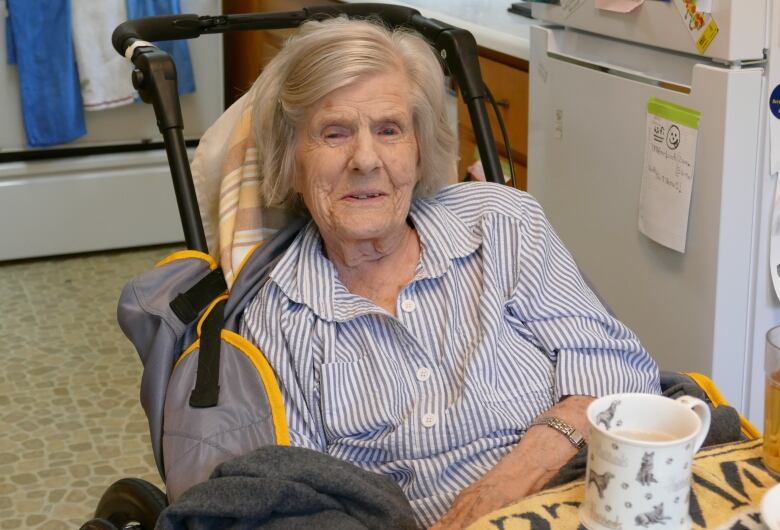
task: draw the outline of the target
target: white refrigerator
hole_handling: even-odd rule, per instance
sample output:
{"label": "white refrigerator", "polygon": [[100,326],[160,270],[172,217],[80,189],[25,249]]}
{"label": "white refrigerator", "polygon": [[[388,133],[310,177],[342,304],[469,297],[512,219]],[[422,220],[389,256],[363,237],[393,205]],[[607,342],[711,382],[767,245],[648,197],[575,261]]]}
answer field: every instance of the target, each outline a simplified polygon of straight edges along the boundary
{"label": "white refrigerator", "polygon": [[[769,54],[778,50],[770,41],[771,0],[713,0],[710,15],[719,29],[705,50],[699,48],[676,3],[648,0],[628,14],[597,9],[595,0],[561,0],[560,5],[533,4],[533,17],[545,22],[531,31],[528,189],[543,206],[550,220],[584,272],[617,316],[631,327],[664,370],[697,371],[711,376],[729,402],[760,425],[763,409],[763,369],[764,335],[771,326],[780,323],[780,306],[771,286],[769,251],[775,180],[769,169]],[[647,179],[648,103],[653,98],[700,112],[687,220],[684,224],[684,253],[659,243],[639,230],[640,200],[643,179]]]}
{"label": "white refrigerator", "polygon": [[[0,0],[0,261],[183,241],[183,236],[167,160],[151,105],[138,103],[116,108],[85,113],[87,134],[73,142],[43,149],[27,149],[22,115],[17,66],[6,64],[5,16],[7,12],[5,0]],[[224,110],[222,35],[206,35],[188,42],[194,75],[196,91],[180,98],[184,120],[185,139],[196,141]],[[214,15],[221,14],[221,0],[181,0],[181,12]],[[127,79],[129,84],[132,66],[128,63]]]}

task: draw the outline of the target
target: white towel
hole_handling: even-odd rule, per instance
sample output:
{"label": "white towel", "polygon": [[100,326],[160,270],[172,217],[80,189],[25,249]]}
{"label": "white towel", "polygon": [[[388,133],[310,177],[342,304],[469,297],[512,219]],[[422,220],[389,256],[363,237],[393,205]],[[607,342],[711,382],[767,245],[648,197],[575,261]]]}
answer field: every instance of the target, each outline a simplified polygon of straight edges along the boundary
{"label": "white towel", "polygon": [[132,67],[114,50],[111,41],[111,35],[116,26],[127,20],[127,12],[125,0],[71,0],[73,39],[80,81],[82,98],[85,110],[100,110],[128,104],[134,102],[135,92],[131,80]]}

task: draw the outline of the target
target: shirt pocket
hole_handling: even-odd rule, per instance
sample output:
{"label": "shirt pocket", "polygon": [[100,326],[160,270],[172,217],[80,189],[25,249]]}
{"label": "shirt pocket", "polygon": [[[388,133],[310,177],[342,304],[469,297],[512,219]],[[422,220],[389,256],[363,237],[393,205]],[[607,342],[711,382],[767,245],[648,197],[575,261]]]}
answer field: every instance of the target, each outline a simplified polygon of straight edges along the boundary
{"label": "shirt pocket", "polygon": [[402,407],[407,393],[401,380],[397,375],[398,370],[384,365],[368,356],[355,361],[323,363],[321,367],[321,403],[325,434],[329,444],[337,443],[346,439],[376,440],[396,430],[402,422]]}

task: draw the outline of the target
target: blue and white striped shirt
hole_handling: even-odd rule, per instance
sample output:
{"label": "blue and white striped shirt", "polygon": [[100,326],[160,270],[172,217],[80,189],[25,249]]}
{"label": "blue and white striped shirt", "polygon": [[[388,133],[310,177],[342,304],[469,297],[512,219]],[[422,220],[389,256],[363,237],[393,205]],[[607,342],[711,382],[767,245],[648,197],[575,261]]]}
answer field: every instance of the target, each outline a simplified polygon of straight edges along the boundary
{"label": "blue and white striped shirt", "polygon": [[485,474],[518,442],[531,420],[555,404],[562,395],[600,395],[616,392],[659,392],[658,367],[630,330],[608,314],[583,281],[571,257],[530,195],[505,186],[474,183],[449,186],[433,198],[413,200],[410,216],[421,240],[421,255],[413,281],[400,291],[395,317],[370,301],[347,291],[332,263],[325,257],[317,227],[311,222],[287,251],[254,301],[246,308],[241,333],[261,347],[277,376],[283,395],[292,444],[316,449],[395,479],[408,497],[420,524],[431,525],[447,511],[458,492]]}

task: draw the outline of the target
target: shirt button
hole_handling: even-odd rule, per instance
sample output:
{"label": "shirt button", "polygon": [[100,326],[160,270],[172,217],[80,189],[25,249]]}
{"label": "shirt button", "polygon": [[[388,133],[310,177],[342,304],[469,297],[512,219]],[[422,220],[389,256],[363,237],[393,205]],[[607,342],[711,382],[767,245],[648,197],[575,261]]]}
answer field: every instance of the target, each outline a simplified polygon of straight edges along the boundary
{"label": "shirt button", "polygon": [[410,299],[406,299],[402,301],[401,305],[401,309],[406,312],[408,313],[414,311],[416,307],[416,305],[414,301]]}
{"label": "shirt button", "polygon": [[426,381],[430,378],[431,374],[431,371],[427,368],[426,367],[422,367],[417,370],[416,375],[417,379],[420,381]]}
{"label": "shirt button", "polygon": [[422,418],[422,425],[429,428],[432,427],[437,423],[438,419],[435,413],[428,413],[424,414]]}

